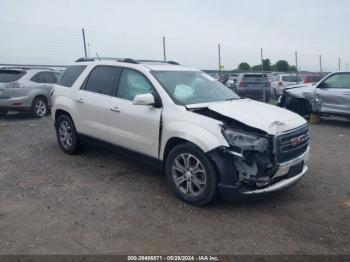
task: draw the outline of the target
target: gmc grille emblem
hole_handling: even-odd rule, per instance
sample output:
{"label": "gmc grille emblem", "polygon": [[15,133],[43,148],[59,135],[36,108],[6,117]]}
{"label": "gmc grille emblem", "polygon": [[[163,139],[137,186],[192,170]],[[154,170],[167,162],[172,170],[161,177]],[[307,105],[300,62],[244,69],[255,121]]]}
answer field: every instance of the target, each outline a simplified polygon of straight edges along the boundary
{"label": "gmc grille emblem", "polygon": [[290,141],[292,146],[296,146],[302,143],[303,143],[304,139],[304,138],[302,135],[291,139],[291,141]]}

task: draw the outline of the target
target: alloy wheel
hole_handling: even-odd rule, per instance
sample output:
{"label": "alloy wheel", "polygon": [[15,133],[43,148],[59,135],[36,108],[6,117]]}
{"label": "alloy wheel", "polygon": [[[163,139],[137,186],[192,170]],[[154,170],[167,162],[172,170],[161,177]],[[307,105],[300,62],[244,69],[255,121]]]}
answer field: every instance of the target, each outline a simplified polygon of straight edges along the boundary
{"label": "alloy wheel", "polygon": [[70,149],[73,143],[73,131],[68,121],[64,120],[60,122],[58,132],[59,139],[62,146],[66,149]]}
{"label": "alloy wheel", "polygon": [[207,175],[205,169],[203,165],[199,159],[193,155],[188,153],[180,154],[174,159],[172,167],[172,174],[173,180],[178,190],[184,194],[189,195],[187,196],[195,197],[201,194],[205,189],[206,185]]}
{"label": "alloy wheel", "polygon": [[45,116],[47,111],[47,107],[44,101],[40,100],[39,99],[35,105],[35,112],[37,116],[41,117]]}

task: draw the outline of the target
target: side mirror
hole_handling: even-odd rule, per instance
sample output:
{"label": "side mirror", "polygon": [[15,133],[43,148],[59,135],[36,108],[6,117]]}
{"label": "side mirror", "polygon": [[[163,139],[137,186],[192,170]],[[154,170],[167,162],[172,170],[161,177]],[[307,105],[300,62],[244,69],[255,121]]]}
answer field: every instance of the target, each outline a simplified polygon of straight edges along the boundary
{"label": "side mirror", "polygon": [[135,96],[133,100],[133,104],[136,105],[153,105],[155,104],[155,100],[153,95],[151,93],[147,93],[145,94],[140,94]]}
{"label": "side mirror", "polygon": [[320,89],[328,88],[329,87],[327,83],[323,82],[322,82],[316,86],[318,87],[316,88],[322,88]]}

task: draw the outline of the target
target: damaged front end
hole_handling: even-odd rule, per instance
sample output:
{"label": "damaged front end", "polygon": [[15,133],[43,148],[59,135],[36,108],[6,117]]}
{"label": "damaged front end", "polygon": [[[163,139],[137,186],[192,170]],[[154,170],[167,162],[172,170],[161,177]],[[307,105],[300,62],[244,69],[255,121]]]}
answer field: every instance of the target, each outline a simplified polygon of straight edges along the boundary
{"label": "damaged front end", "polygon": [[199,109],[198,113],[214,118],[221,121],[222,133],[230,147],[220,147],[213,150],[208,153],[218,168],[220,175],[220,182],[219,187],[223,197],[232,199],[232,191],[241,195],[267,192],[279,190],[297,181],[296,176],[306,172],[307,167],[304,168],[308,153],[308,129],[307,125],[297,129],[279,134],[277,125],[277,135],[272,135],[258,129],[246,125],[240,122],[208,109]]}
{"label": "damaged front end", "polygon": [[222,133],[230,145],[230,147],[224,149],[224,153],[230,154],[233,156],[234,164],[236,171],[235,178],[237,187],[244,187],[248,189],[254,189],[266,186],[270,183],[273,176],[277,169],[272,152],[273,150],[273,139],[268,135],[249,133],[241,131],[236,131],[227,124],[225,123],[222,127]]}

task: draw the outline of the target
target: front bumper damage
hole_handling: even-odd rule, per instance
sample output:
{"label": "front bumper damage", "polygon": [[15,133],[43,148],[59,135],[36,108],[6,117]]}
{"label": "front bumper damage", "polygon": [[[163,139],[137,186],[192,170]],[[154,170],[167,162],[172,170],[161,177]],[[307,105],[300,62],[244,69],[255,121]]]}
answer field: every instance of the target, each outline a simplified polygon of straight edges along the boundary
{"label": "front bumper damage", "polygon": [[306,173],[308,169],[307,163],[309,158],[309,146],[306,151],[299,156],[291,160],[281,163],[276,166],[276,172],[271,176],[271,180],[268,185],[254,189],[245,187],[238,183],[234,173],[236,172],[234,163],[236,158],[238,157],[222,150],[214,150],[208,153],[209,156],[217,166],[220,176],[220,182],[218,186],[219,191],[223,199],[228,200],[235,200],[243,197],[269,195],[268,194],[283,190],[297,183]]}

